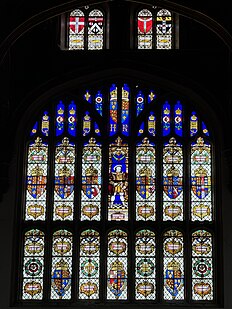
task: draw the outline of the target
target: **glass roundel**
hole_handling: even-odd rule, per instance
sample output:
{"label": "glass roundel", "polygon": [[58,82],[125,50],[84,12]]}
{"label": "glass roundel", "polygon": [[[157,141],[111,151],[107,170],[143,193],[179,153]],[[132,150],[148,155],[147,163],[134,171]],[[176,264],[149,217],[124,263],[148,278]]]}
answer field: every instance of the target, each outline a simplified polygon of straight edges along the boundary
{"label": "glass roundel", "polygon": [[[153,87],[144,89],[140,87],[133,88],[130,84],[115,83],[95,90],[87,89],[82,91],[82,95],[70,99],[64,98],[47,107],[35,121],[28,137],[25,165],[24,192],[22,197],[23,213],[23,222],[20,233],[22,241],[22,251],[19,299],[28,301],[71,302],[99,301],[118,302],[123,301],[144,302],[177,303],[185,301],[187,305],[196,302],[207,303],[215,300],[215,292],[216,272],[214,268],[215,236],[212,229],[215,225],[215,201],[213,146],[207,122],[196,109],[186,105],[180,98],[170,99],[163,94],[161,99]],[[93,11],[91,16],[101,16]]]}

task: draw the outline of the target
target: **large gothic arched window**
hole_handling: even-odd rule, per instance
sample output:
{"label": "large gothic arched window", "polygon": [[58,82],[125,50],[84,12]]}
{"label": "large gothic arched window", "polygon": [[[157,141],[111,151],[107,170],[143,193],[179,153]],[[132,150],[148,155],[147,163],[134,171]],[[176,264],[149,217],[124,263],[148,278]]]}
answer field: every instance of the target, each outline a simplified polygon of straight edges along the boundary
{"label": "large gothic arched window", "polygon": [[83,91],[82,95],[61,98],[48,105],[37,119],[27,139],[25,166],[25,178],[22,199],[22,223],[19,230],[19,240],[21,247],[18,270],[19,286],[17,299],[21,302],[38,302],[52,304],[59,302],[68,303],[89,301],[135,303],[152,301],[162,304],[173,303],[191,305],[198,303],[205,304],[216,302],[216,276],[215,259],[217,248],[215,229],[215,165],[212,135],[207,128],[207,119],[201,118],[200,112],[188,103],[180,101],[176,96],[170,95],[151,89],[118,82],[101,88]]}

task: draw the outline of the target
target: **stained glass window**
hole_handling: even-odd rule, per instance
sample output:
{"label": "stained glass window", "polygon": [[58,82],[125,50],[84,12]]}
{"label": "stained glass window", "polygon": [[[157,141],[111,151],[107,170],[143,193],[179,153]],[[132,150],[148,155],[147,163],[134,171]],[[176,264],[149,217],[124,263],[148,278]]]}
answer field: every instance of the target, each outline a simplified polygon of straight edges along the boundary
{"label": "stained glass window", "polygon": [[20,287],[17,298],[19,302],[26,301],[32,303],[39,300],[51,304],[94,304],[112,302],[175,304],[184,303],[190,306],[195,302],[205,304],[217,302],[217,272],[215,268],[215,256],[221,246],[216,241],[216,177],[213,133],[210,129],[210,124],[198,107],[188,101],[188,106],[176,96],[169,97],[162,89],[155,91],[153,85],[142,88],[125,81],[106,84],[101,87],[79,89],[77,94],[52,101],[32,122],[26,143],[23,193],[18,205],[22,205],[22,218],[18,233],[21,246],[19,271],[16,280]]}
{"label": "stained glass window", "polygon": [[90,11],[87,9],[84,11],[77,9],[70,13],[69,18],[69,28],[68,37],[69,47],[68,45],[69,50],[82,50],[86,49],[91,50],[100,50],[104,48],[104,17],[103,13],[99,9],[95,9]]}
{"label": "stained glass window", "polygon": [[174,47],[174,34],[173,27],[174,29],[173,13],[172,13],[166,9],[161,9],[157,8],[152,10],[144,8],[137,13],[137,49],[154,49],[152,48],[160,49],[170,49]]}

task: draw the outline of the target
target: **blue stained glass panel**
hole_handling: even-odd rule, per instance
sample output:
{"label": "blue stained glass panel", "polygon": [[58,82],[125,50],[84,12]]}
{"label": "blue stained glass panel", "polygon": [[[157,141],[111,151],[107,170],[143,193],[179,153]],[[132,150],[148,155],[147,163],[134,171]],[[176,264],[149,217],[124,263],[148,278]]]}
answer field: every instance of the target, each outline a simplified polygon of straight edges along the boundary
{"label": "blue stained glass panel", "polygon": [[193,111],[190,117],[190,136],[192,136],[196,135],[196,134],[198,131],[198,118],[195,111]]}
{"label": "blue stained glass panel", "polygon": [[89,134],[91,130],[91,118],[88,111],[85,114],[84,118],[83,116],[83,136],[85,136]]}
{"label": "blue stained glass panel", "polygon": [[125,136],[129,136],[129,114],[130,94],[130,90],[127,84],[124,84],[123,88],[122,89],[122,99],[121,118],[122,128],[122,132]]}
{"label": "blue stained glass panel", "polygon": [[88,90],[86,90],[86,93],[84,95],[84,101],[85,99],[88,103],[92,103],[92,96]]}
{"label": "blue stained glass panel", "polygon": [[156,96],[153,90],[151,90],[148,96],[148,104],[150,104],[156,97]]}
{"label": "blue stained glass panel", "polygon": [[49,116],[47,111],[45,111],[42,117],[41,132],[44,136],[48,136],[49,134]]}
{"label": "blue stained glass panel", "polygon": [[144,93],[143,95],[142,91],[139,91],[136,97],[136,116],[137,116],[143,111],[144,107]]}
{"label": "blue stained glass panel", "polygon": [[163,130],[163,136],[166,136],[170,134],[170,104],[166,101],[164,105],[163,106],[162,116]]}
{"label": "blue stained glass panel", "polygon": [[209,136],[209,132],[204,122],[202,120],[202,132],[207,136]]}
{"label": "blue stained glass panel", "polygon": [[180,136],[182,136],[183,132],[182,123],[183,115],[182,104],[178,101],[176,105],[175,103],[174,112],[175,128],[175,133]]}
{"label": "blue stained glass panel", "polygon": [[117,117],[118,110],[117,93],[117,88],[115,84],[112,84],[111,88],[110,86],[110,136],[112,136],[117,132],[118,126],[118,115]]}
{"label": "blue stained glass panel", "polygon": [[70,105],[69,103],[68,112],[68,133],[72,136],[76,136],[76,103],[75,105],[73,101],[72,101]]}
{"label": "blue stained glass panel", "polygon": [[142,135],[144,132],[144,123],[143,121],[140,127],[138,132],[138,136]]}
{"label": "blue stained glass panel", "polygon": [[99,90],[95,96],[95,107],[99,114],[102,116],[103,100],[103,96],[101,92]]}
{"label": "blue stained glass panel", "polygon": [[33,127],[31,131],[30,136],[32,136],[36,134],[38,130],[38,122],[36,122]]}
{"label": "blue stained glass panel", "polygon": [[101,135],[99,127],[97,123],[95,121],[94,126],[94,128],[96,135],[100,136]]}
{"label": "blue stained glass panel", "polygon": [[65,109],[64,105],[61,100],[58,105],[57,103],[56,114],[56,136],[60,136],[64,131],[64,109]]}
{"label": "blue stained glass panel", "polygon": [[151,112],[148,118],[148,132],[151,136],[155,136],[156,132],[156,118],[153,112]]}

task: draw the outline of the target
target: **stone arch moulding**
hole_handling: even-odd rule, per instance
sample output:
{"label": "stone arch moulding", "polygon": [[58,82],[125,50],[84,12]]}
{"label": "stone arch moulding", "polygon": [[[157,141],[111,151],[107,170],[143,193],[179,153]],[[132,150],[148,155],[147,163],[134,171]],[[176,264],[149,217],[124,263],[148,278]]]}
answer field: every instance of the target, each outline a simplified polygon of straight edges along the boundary
{"label": "stone arch moulding", "polygon": [[[22,36],[29,30],[39,24],[49,19],[57,16],[61,14],[69,11],[77,7],[77,1],[70,1],[63,4],[53,7],[48,8],[37,14],[31,17],[21,24],[12,32],[5,39],[0,46],[0,63],[3,61],[10,47]],[[200,23],[216,34],[224,43],[231,52],[232,49],[232,37],[228,31],[220,24],[215,20],[199,11],[190,8],[170,1],[155,0],[156,5],[164,6],[168,9],[185,17],[190,18]],[[88,0],[84,1],[79,1],[78,6],[79,8],[83,7],[87,5],[95,5],[108,2],[115,1],[115,0]],[[143,0],[142,3],[153,6],[155,2],[152,0]],[[141,1],[133,0],[124,0],[127,2],[141,3]]]}

